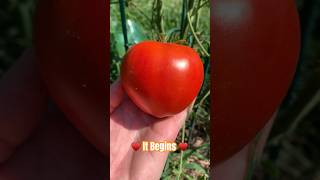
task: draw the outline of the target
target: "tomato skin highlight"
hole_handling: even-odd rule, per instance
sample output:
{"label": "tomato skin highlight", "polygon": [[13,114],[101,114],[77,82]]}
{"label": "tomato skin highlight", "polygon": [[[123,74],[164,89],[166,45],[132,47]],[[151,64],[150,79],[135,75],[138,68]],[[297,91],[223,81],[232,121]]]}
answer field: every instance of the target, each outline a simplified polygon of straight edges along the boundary
{"label": "tomato skin highlight", "polygon": [[156,117],[161,118],[176,114],[184,110],[196,97],[201,87],[204,77],[203,64],[198,54],[190,47],[169,43],[163,43],[152,41],[145,41],[131,47],[125,56],[124,61],[121,67],[121,80],[124,89],[133,102],[141,109],[145,112]]}
{"label": "tomato skin highlight", "polygon": [[213,76],[212,83],[213,87],[212,104],[212,115],[213,151],[213,161],[214,166],[227,159],[239,151],[252,140],[270,119],[279,106],[282,100],[285,96],[290,85],[295,71],[298,58],[300,42],[300,31],[298,16],[294,0],[214,0],[212,4],[211,42],[213,43],[212,55],[213,59]]}

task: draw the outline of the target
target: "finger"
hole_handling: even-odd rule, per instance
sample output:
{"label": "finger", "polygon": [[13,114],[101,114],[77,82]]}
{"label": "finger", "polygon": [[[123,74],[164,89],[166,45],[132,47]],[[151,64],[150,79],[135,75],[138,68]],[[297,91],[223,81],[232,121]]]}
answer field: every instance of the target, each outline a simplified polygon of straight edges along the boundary
{"label": "finger", "polygon": [[220,164],[213,168],[211,175],[211,177],[214,177],[214,179],[231,180],[245,179],[244,178],[246,173],[247,163],[248,158],[249,154],[250,145],[247,145],[245,148],[226,161]]}
{"label": "finger", "polygon": [[21,144],[25,140],[35,127],[46,109],[47,99],[46,91],[39,75],[32,50],[30,50],[25,52],[15,65],[4,75],[0,81],[0,163],[6,160],[17,146]]}
{"label": "finger", "polygon": [[[277,113],[277,110],[273,115],[272,117],[262,131],[260,136],[258,142],[253,141],[246,146],[239,152],[229,159],[214,167],[213,171],[213,175],[216,179],[235,180],[239,179],[239,177],[243,177],[244,178],[249,167],[250,159],[252,152],[256,153],[255,154],[255,160],[259,161],[262,155],[263,149],[268,137],[273,123],[276,117]],[[228,173],[228,172],[232,172],[233,173]]]}
{"label": "finger", "polygon": [[111,113],[119,106],[123,99],[125,94],[122,88],[120,80],[119,79],[111,85],[110,90],[110,113]]}
{"label": "finger", "polygon": [[64,180],[68,179],[85,180],[107,180],[107,162],[106,157],[101,154],[94,148],[56,107],[52,106],[43,117],[37,129],[23,146],[21,146],[5,165],[0,168],[0,180]]}

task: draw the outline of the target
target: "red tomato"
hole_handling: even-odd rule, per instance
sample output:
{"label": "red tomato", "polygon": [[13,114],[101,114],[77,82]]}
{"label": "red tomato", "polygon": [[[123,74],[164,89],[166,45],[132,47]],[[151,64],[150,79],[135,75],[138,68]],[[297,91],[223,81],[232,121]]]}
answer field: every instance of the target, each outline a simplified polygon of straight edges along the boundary
{"label": "red tomato", "polygon": [[145,112],[160,118],[176,114],[185,109],[194,99],[197,95],[201,87],[204,78],[203,65],[199,56],[192,48],[171,43],[164,43],[149,41],[145,41],[132,47],[125,56],[121,71],[121,79],[123,87],[133,102]]}
{"label": "red tomato", "polygon": [[212,104],[213,112],[212,116],[213,148],[213,161],[215,165],[236,153],[253,139],[260,130],[264,127],[266,123],[279,106],[287,91],[294,74],[298,57],[299,49],[299,28],[298,17],[294,0],[216,0],[212,4],[212,11],[213,21],[211,31],[211,40],[213,44],[212,54],[213,54],[213,89]]}
{"label": "red tomato", "polygon": [[106,33],[109,31],[106,16],[107,8],[106,1],[70,0],[40,0],[38,4],[35,20],[35,42],[36,52],[42,73],[52,97],[59,107],[90,142],[96,146],[102,153],[107,154],[107,145],[105,140],[107,135],[107,123],[106,118],[108,102],[107,101],[107,82],[106,78],[107,60],[108,55]]}

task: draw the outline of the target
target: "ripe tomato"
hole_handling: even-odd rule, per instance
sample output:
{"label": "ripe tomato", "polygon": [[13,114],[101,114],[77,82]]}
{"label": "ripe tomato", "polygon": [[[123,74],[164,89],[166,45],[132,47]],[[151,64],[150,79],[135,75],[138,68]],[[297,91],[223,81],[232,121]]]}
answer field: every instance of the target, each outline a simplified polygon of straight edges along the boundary
{"label": "ripe tomato", "polygon": [[293,77],[298,57],[300,36],[299,38],[299,27],[297,11],[293,0],[215,0],[212,4],[212,17],[211,40],[213,44],[212,54],[213,54],[213,89],[212,104],[213,112],[212,116],[213,148],[213,161],[215,165],[236,153],[243,147],[250,142],[263,127],[279,106],[287,91]]}
{"label": "ripe tomato", "polygon": [[107,45],[106,32],[108,32],[106,1],[68,0],[40,0],[38,3],[35,19],[35,44],[37,57],[39,61],[41,71],[46,82],[51,95],[60,108],[68,117],[77,128],[85,135],[87,139],[99,149],[102,153],[107,154],[106,135],[108,137],[106,116],[107,112],[107,76],[106,72],[107,66]]}
{"label": "ripe tomato", "polygon": [[128,95],[137,106],[147,113],[160,118],[176,114],[183,110],[194,100],[200,89],[204,78],[203,65],[199,56],[192,48],[171,43],[164,43],[149,41],[145,41],[134,46],[129,50],[124,59],[121,69],[121,80],[124,88]]}

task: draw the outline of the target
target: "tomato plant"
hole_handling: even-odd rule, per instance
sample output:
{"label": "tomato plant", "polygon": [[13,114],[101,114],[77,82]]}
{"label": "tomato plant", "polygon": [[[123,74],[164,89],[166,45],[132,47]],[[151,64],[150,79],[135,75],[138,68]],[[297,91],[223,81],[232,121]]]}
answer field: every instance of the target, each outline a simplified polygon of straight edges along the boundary
{"label": "tomato plant", "polygon": [[144,41],[132,47],[125,56],[121,71],[121,79],[123,87],[134,103],[144,111],[152,115],[160,118],[176,114],[185,109],[196,97],[201,87],[204,78],[203,65],[199,56],[192,48],[171,43],[163,43],[152,41]]}
{"label": "tomato plant", "polygon": [[108,27],[106,16],[107,8],[106,1],[68,0],[70,1],[58,0],[44,0],[38,2],[37,10],[35,18],[35,42],[36,52],[40,67],[42,73],[52,97],[59,107],[67,116],[72,123],[81,131],[83,135],[103,153],[106,154],[107,146],[105,141],[107,129],[106,113],[108,104],[107,101],[107,83],[106,79],[107,59],[107,51],[106,34]]}
{"label": "tomato plant", "polygon": [[213,148],[213,161],[215,165],[236,153],[253,139],[271,117],[280,104],[286,93],[293,77],[298,57],[299,47],[299,27],[297,11],[293,0],[267,0],[263,1],[259,0],[217,0],[212,2],[212,15],[211,40],[213,43],[213,89],[212,104],[213,112],[212,116]]}

